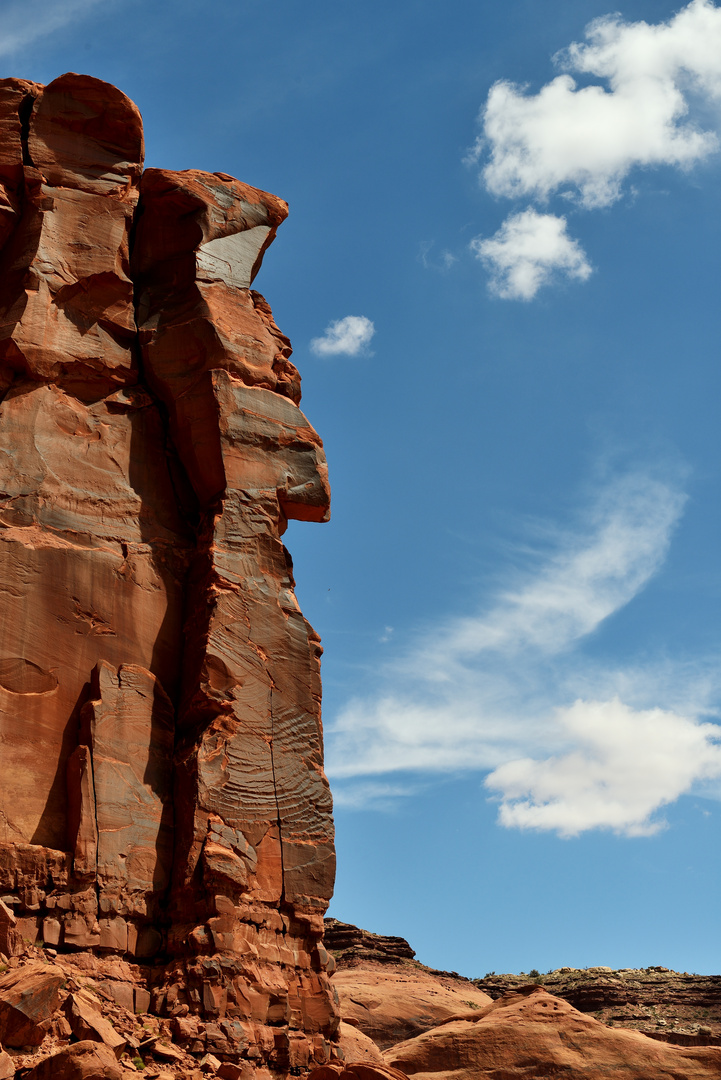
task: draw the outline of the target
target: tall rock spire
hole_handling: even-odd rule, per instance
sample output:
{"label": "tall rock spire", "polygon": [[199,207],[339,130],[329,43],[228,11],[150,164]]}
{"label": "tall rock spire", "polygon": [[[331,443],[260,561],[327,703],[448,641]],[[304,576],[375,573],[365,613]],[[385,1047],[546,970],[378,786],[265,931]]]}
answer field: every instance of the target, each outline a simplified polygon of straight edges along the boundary
{"label": "tall rock spire", "polygon": [[279,1074],[329,1059],[338,1020],[320,934],[335,875],[331,797],[323,770],[319,639],[301,615],[294,595],[291,558],[280,540],[289,519],[327,521],[329,492],[322,442],[299,408],[300,379],[267,302],[250,286],[288,208],[282,201],[221,173],[143,171],[142,123],[136,106],[117,89],[96,79],[69,73],[45,87],[15,79],[0,81],[0,769],[0,880],[25,938],[104,956],[123,956],[140,964],[155,1009],[163,1015],[194,1018],[178,1034],[231,1060],[252,1062]]}

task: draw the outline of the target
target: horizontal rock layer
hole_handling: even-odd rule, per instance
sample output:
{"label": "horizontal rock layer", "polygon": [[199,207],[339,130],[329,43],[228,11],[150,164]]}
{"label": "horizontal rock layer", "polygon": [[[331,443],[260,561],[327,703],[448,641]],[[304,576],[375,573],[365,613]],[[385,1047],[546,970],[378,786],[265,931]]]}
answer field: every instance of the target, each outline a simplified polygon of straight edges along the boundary
{"label": "horizontal rock layer", "polygon": [[0,82],[0,732],[3,780],[0,796],[0,882],[6,914],[0,921],[7,956],[40,938],[53,948],[123,955],[151,965],[154,1007],[170,1016],[228,1024],[223,1052],[280,1071],[328,1060],[339,1021],[321,944],[322,917],[334,884],[334,854],[330,791],[323,770],[319,641],[297,607],[290,557],[280,539],[290,518],[323,522],[329,515],[328,477],[320,438],[299,409],[300,381],[286,340],[252,282],[288,208],[282,201],[221,173],[143,171],[143,127],[137,108],[120,91],[96,79],[68,73],[46,87],[14,78]]}
{"label": "horizontal rock layer", "polygon": [[614,970],[608,967],[593,967],[585,969],[562,968],[537,977],[495,974],[473,981],[474,985],[495,999],[525,983],[540,983],[551,993],[567,1001],[580,1011],[590,1013],[602,1021],[641,1031],[658,1039],[682,1045],[721,1045],[721,976],[709,976],[675,972],[659,965],[645,969],[628,969]]}

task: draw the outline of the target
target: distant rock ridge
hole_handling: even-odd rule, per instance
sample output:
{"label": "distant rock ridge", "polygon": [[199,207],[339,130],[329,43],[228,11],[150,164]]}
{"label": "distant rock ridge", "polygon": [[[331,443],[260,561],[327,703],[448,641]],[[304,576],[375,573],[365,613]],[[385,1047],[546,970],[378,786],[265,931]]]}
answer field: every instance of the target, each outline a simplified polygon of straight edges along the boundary
{"label": "distant rock ridge", "polygon": [[329,517],[329,487],[321,440],[299,408],[300,378],[266,300],[250,286],[288,208],[283,201],[220,172],[143,170],[143,130],[139,110],[122,92],[96,78],[69,73],[44,86],[19,79],[0,80],[0,761],[0,951],[12,960],[38,941],[55,950],[128,960],[137,966],[130,994],[143,985],[154,1014],[188,1021],[177,1037],[267,1077],[331,1059],[339,1020],[322,943],[323,915],[333,888],[335,861],[330,791],[323,770],[319,639],[297,608],[290,556],[280,540],[289,519],[322,522]]}
{"label": "distant rock ridge", "polygon": [[310,1080],[398,1080],[407,1076],[417,1080],[474,1080],[481,1077],[501,1077],[505,1080],[562,1076],[575,1080],[709,1080],[721,1074],[721,977],[680,974],[661,967],[615,971],[604,966],[580,970],[565,968],[543,975],[490,975],[473,981],[453,973],[437,971],[405,956],[393,957],[376,946],[387,939],[342,923],[337,933],[330,919],[326,941],[338,964],[333,979],[341,1004],[340,1040],[346,1063],[329,1063],[311,1071]]}
{"label": "distant rock ridge", "polygon": [[332,918],[325,918],[324,923],[324,939],[326,948],[334,953],[338,962],[346,965],[356,960],[360,961],[370,959],[393,962],[399,959],[413,959],[416,954],[407,941],[402,937],[381,935],[370,932]]}
{"label": "distant rock ridge", "polygon": [[494,999],[529,984],[540,984],[550,993],[562,998],[584,1013],[592,1013],[602,1021],[642,1031],[656,1039],[680,1045],[721,1045],[721,976],[708,976],[675,972],[660,965],[643,969],[612,969],[608,967],[592,967],[584,969],[562,968],[536,977],[494,973],[472,981],[475,986]]}

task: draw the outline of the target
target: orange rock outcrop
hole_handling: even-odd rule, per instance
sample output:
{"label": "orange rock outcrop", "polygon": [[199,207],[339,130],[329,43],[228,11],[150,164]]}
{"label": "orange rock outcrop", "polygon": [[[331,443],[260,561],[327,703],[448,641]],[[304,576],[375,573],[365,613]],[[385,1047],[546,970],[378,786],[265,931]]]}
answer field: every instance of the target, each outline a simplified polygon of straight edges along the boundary
{"label": "orange rock outcrop", "polygon": [[611,1028],[537,986],[526,991],[509,993],[476,1015],[452,1020],[410,1040],[396,1045],[384,1054],[386,1065],[418,1080],[472,1080],[480,1076],[500,1076],[513,1080],[531,1075],[581,1077],[585,1080],[663,1080],[708,1080],[721,1074],[721,1049],[714,1047],[684,1048],[661,1043],[635,1031]]}
{"label": "orange rock outcrop", "polygon": [[330,1060],[339,1019],[320,937],[335,875],[331,799],[323,768],[318,637],[303,618],[294,595],[291,560],[281,540],[289,518],[324,522],[330,507],[323,443],[299,408],[300,380],[269,306],[250,286],[288,208],[282,201],[221,173],[144,171],[140,112],[120,90],[91,77],[67,74],[45,87],[14,78],[0,82],[0,744],[0,884],[5,912],[2,941],[10,954],[38,940],[59,951],[80,950],[135,962],[156,1014],[180,1020],[177,1039],[274,1075]]}

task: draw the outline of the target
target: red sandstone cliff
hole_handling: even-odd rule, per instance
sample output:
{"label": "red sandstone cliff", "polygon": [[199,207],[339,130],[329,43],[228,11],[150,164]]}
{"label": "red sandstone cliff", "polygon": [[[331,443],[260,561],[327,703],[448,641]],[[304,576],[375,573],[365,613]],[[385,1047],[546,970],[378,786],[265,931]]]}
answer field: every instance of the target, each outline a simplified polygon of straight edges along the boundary
{"label": "red sandstone cliff", "polygon": [[338,1018],[321,943],[322,919],[334,882],[334,855],[330,792],[323,772],[318,638],[301,615],[293,591],[292,562],[281,541],[288,519],[326,521],[330,497],[321,440],[299,409],[300,379],[268,306],[250,286],[288,208],[282,201],[221,173],[143,171],[143,134],[139,111],[118,89],[94,79],[69,73],[45,87],[11,78],[0,83],[0,742],[0,891],[15,924],[5,930],[5,952],[21,953],[28,941],[133,962],[160,1016],[197,1018],[186,1035],[224,1057],[278,1073],[329,1060]]}

